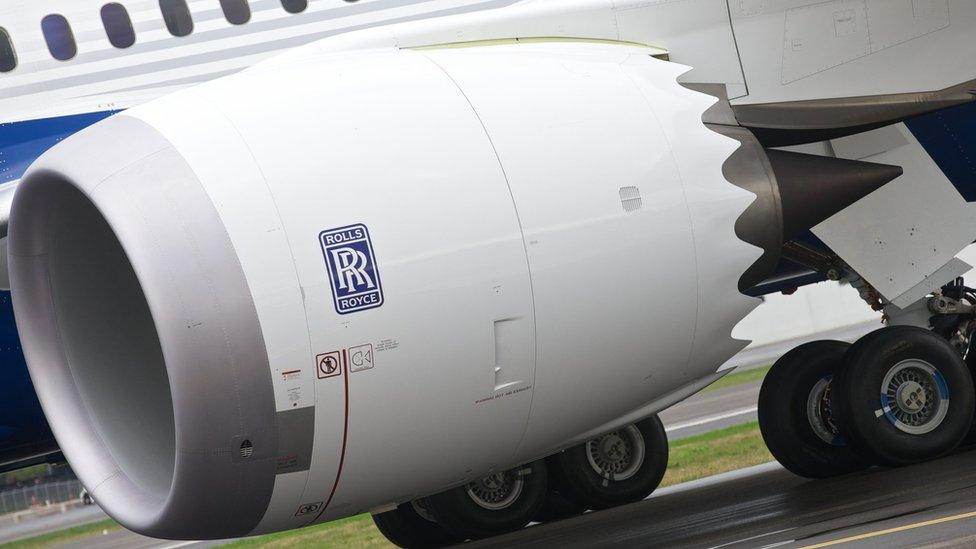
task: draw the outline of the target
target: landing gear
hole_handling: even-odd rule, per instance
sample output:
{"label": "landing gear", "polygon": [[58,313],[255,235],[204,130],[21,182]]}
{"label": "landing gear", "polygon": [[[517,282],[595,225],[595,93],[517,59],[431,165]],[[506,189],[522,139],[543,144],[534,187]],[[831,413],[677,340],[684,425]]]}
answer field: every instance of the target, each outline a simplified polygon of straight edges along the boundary
{"label": "landing gear", "polygon": [[477,539],[492,536],[522,528],[529,523],[543,505],[547,491],[547,473],[545,461],[540,460],[511,470],[493,474],[464,486],[428,498],[430,512],[441,526],[460,539]]}
{"label": "landing gear", "polygon": [[844,474],[865,468],[868,463],[860,457],[841,434],[836,422],[831,396],[835,385],[835,377],[843,364],[844,356],[850,345],[840,341],[815,341],[797,347],[776,361],[765,378],[760,391],[758,409],[760,429],[768,449],[783,466],[795,474],[809,478],[823,478]]}
{"label": "landing gear", "polygon": [[911,464],[944,455],[956,448],[966,436],[973,420],[974,400],[973,381],[966,364],[959,352],[942,337],[925,329],[909,326],[892,326],[873,332],[854,344],[845,356],[844,363],[836,379],[832,400],[839,423],[854,445],[878,464],[892,466]]}
{"label": "landing gear", "polygon": [[393,543],[404,548],[433,548],[493,536],[522,528],[531,521],[548,522],[581,514],[588,509],[604,509],[644,499],[660,484],[667,465],[668,443],[663,425],[656,415],[642,421],[594,438],[562,453],[511,470],[493,474],[464,486],[399,506],[395,510],[373,516],[378,529]]}
{"label": "landing gear", "polygon": [[372,516],[374,522],[380,532],[392,543],[400,547],[412,549],[432,549],[460,543],[465,540],[451,533],[439,525],[429,510],[426,498],[412,502],[400,505],[394,510]]}
{"label": "landing gear", "polygon": [[760,428],[769,449],[783,466],[801,476],[820,478],[847,473],[870,465],[901,466],[943,456],[958,447],[970,432],[976,401],[973,378],[962,353],[968,348],[971,332],[966,328],[962,343],[948,339],[941,333],[914,326],[901,325],[883,328],[869,334],[850,346],[842,342],[820,341],[803,345],[793,350],[774,364],[761,389],[759,401]]}
{"label": "landing gear", "polygon": [[588,509],[586,505],[570,499],[565,495],[566,491],[560,484],[558,476],[554,474],[553,460],[556,456],[552,456],[546,460],[549,474],[547,495],[543,504],[533,519],[534,522],[546,523],[561,520],[582,514]]}
{"label": "landing gear", "polygon": [[660,483],[666,470],[668,458],[668,443],[664,427],[656,415],[644,420],[593,439],[552,457],[552,473],[566,498],[586,509],[604,509],[642,500],[648,496]]}

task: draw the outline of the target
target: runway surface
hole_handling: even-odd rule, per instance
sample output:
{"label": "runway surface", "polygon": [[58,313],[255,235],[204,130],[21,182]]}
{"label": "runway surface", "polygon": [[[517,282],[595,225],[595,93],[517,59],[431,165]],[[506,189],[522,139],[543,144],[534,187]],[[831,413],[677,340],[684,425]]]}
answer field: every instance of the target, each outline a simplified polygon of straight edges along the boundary
{"label": "runway surface", "polygon": [[[471,549],[533,546],[550,547],[673,547],[718,548],[825,547],[880,548],[923,547],[976,547],[976,451],[970,450],[940,460],[900,469],[875,469],[835,479],[811,481],[794,476],[776,464],[766,464],[660,490],[648,500],[620,508],[596,512],[550,524],[534,526],[515,533],[465,545]],[[61,546],[79,549],[102,548],[170,549],[211,547],[215,543],[171,542],[152,540],[122,530]]]}
{"label": "runway surface", "polygon": [[0,528],[0,545],[15,540],[42,534],[53,531],[98,521],[109,517],[96,506],[84,506],[71,509],[66,512],[31,519],[15,524],[7,524]]}
{"label": "runway surface", "polygon": [[704,393],[700,393],[664,411],[660,415],[670,441],[712,431],[747,422],[757,420],[757,402],[761,381],[755,381]]}
{"label": "runway surface", "polygon": [[465,546],[472,548],[533,546],[548,547],[682,547],[720,548],[821,547],[889,548],[908,547],[976,547],[976,451],[971,450],[938,460],[906,468],[886,470],[875,469],[835,479],[810,481],[793,475],[773,463],[661,492],[647,501],[545,525],[534,526],[518,532]]}
{"label": "runway surface", "polygon": [[126,530],[115,530],[104,535],[82,539],[71,543],[57,545],[57,549],[196,549],[202,549],[218,546],[227,542],[170,541],[160,540],[138,535]]}

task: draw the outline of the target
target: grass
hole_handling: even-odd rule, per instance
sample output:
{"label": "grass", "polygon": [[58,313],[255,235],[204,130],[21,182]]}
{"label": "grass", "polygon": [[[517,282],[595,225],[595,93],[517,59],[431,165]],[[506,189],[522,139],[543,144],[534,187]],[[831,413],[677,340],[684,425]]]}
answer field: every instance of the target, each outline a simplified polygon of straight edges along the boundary
{"label": "grass", "polygon": [[714,391],[720,389],[762,380],[771,368],[771,365],[769,366],[734,372],[725,376],[703,390],[705,393]]}
{"label": "grass", "polygon": [[[671,444],[668,469],[661,486],[676,484],[767,462],[773,459],[762,441],[757,422],[752,422],[675,441]],[[328,547],[361,549],[392,547],[376,529],[369,515],[360,515],[333,522],[296,530],[240,540],[225,546],[234,549],[319,548]],[[46,547],[89,536],[99,535],[103,529],[119,528],[113,521],[105,521],[32,538],[3,547],[14,549],[32,549]],[[740,374],[752,374],[749,370]]]}
{"label": "grass", "polygon": [[308,549],[328,547],[345,548],[385,548],[394,547],[379,533],[368,513],[328,523],[292,531],[273,534],[240,540],[221,547],[237,549],[250,549],[254,548],[271,549],[283,548],[296,549]]}
{"label": "grass", "polygon": [[1,545],[5,549],[36,549],[49,547],[100,535],[106,530],[111,531],[121,528],[115,521],[109,519],[101,521],[77,526]]}
{"label": "grass", "polygon": [[661,486],[676,484],[768,462],[774,459],[763,442],[757,422],[751,422],[671,442],[668,468]]}

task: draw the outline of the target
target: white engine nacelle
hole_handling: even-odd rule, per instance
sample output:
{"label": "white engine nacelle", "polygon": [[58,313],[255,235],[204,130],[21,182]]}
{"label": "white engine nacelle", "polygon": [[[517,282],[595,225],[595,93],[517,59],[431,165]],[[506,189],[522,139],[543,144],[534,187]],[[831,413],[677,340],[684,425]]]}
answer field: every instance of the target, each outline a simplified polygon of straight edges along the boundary
{"label": "white engine nacelle", "polygon": [[701,116],[716,100],[675,83],[686,67],[654,59],[641,46],[556,41],[438,49],[347,52],[272,63],[121,113],[63,142],[34,164],[17,194],[11,218],[10,267],[18,324],[39,397],[67,459],[104,510],[132,530],[163,538],[222,538],[294,528],[424,496],[539,457],[657,411],[714,379],[718,366],[746,343],[730,339],[729,329],[758,302],[737,292],[738,279],[761,252],[736,238],[733,224],[755,196],[727,182],[721,169],[739,143],[706,129]]}

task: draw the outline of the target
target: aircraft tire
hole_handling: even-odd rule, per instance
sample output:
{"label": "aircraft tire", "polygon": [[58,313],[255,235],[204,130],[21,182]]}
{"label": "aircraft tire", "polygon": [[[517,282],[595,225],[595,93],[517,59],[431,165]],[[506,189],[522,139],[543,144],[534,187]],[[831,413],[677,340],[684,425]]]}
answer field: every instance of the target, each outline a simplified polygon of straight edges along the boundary
{"label": "aircraft tire", "polygon": [[973,379],[962,357],[943,337],[924,329],[911,326],[892,326],[878,330],[856,342],[845,355],[843,367],[837,377],[832,397],[841,428],[855,447],[881,465],[900,466],[935,458],[953,451],[965,438],[972,424],[975,401]]}
{"label": "aircraft tire", "polygon": [[668,444],[666,432],[658,416],[654,415],[635,424],[629,425],[576,446],[552,457],[553,474],[567,498],[588,509],[605,509],[643,500],[657,488],[663,477],[668,463]]}
{"label": "aircraft tire", "polygon": [[566,497],[565,490],[554,473],[555,469],[553,463],[555,456],[550,456],[547,460],[547,469],[549,473],[547,494],[544,502],[532,521],[544,523],[552,522],[579,515],[588,510],[586,506]]}
{"label": "aircraft tire", "polygon": [[480,539],[520,529],[528,524],[536,515],[543,504],[547,494],[547,471],[545,460],[540,460],[478,480],[428,498],[431,513],[444,528],[461,539]]}
{"label": "aircraft tire", "polygon": [[[974,380],[974,392],[976,392],[976,341],[971,340],[969,348],[965,359],[971,376]],[[970,429],[962,444],[966,446],[976,445],[976,406],[974,406],[974,420]]]}
{"label": "aircraft tire", "polygon": [[807,343],[794,348],[775,362],[763,381],[758,401],[758,418],[761,432],[767,447],[780,464],[793,473],[803,477],[817,479],[840,475],[866,468],[868,463],[851,447],[840,433],[832,407],[830,398],[837,372],[843,364],[843,358],[850,344],[838,341],[822,340]]}
{"label": "aircraft tire", "polygon": [[374,523],[379,531],[393,544],[406,549],[431,549],[449,546],[463,541],[438,524],[426,509],[426,502],[422,500],[399,505],[396,509],[373,516]]}

